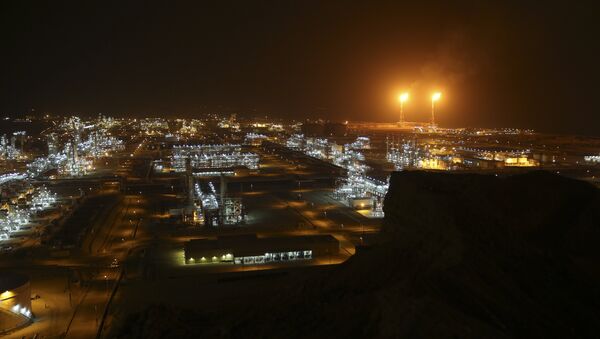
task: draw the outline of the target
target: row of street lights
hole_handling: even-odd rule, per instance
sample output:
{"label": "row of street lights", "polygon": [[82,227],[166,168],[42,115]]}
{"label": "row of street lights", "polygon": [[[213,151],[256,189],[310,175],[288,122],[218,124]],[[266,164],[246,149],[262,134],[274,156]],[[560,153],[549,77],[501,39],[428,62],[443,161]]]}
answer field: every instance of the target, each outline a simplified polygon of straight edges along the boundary
{"label": "row of street lights", "polygon": [[[403,107],[404,109],[404,103],[409,100],[409,93],[407,92],[403,92],[398,96],[398,100],[400,103],[400,122],[402,125],[405,121]],[[431,97],[431,126],[434,127],[435,125],[435,102],[441,99],[441,92],[434,92]]]}

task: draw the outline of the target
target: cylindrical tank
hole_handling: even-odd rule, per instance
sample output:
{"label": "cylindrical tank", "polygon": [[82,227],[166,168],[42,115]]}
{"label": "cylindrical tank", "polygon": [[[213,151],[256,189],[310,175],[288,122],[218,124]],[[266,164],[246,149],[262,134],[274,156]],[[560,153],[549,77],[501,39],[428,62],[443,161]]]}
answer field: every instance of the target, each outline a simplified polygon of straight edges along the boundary
{"label": "cylindrical tank", "polygon": [[0,275],[0,334],[5,331],[27,324],[33,316],[31,308],[31,291],[29,278],[25,275],[7,272],[2,272]]}

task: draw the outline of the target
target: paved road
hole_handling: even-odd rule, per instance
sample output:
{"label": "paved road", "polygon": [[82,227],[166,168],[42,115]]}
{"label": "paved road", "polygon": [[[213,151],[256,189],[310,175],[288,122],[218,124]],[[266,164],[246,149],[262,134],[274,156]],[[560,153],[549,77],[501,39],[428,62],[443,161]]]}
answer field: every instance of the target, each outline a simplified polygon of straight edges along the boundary
{"label": "paved road", "polygon": [[[141,204],[143,199],[137,196],[124,196],[122,203],[118,204],[105,224],[94,236],[91,242],[91,255],[104,257],[107,266],[115,258],[120,264],[126,261],[130,247],[135,246],[136,240],[132,238],[141,215],[145,215],[145,211]],[[106,268],[99,270],[76,309],[72,320],[67,332],[66,338],[93,338],[96,334],[113,290],[122,271],[122,266],[116,268]]]}

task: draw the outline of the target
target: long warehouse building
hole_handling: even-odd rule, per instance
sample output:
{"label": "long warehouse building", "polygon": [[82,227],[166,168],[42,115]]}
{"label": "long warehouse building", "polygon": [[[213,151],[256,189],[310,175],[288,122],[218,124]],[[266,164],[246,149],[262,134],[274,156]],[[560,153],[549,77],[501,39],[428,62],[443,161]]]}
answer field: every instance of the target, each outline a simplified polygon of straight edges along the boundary
{"label": "long warehouse building", "polygon": [[287,237],[272,237],[260,238],[253,234],[244,234],[246,235],[220,236],[215,239],[193,239],[184,244],[185,260],[186,264],[230,263],[235,264],[258,264],[304,260],[310,260],[316,257],[338,254],[340,248],[339,241],[331,235],[314,235]]}

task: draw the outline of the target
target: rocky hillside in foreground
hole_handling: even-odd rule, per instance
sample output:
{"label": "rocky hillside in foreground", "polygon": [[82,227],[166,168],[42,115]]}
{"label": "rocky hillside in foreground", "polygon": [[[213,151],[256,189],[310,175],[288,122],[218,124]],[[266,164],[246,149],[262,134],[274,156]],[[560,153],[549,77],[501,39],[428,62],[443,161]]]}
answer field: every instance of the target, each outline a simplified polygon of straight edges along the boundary
{"label": "rocky hillside in foreground", "polygon": [[[600,195],[597,189],[585,183],[542,172],[536,172],[504,178],[480,175],[415,172],[393,173],[385,205],[386,217],[378,246],[360,252],[345,264],[325,273],[316,274],[301,284],[294,281],[282,281],[280,290],[268,290],[260,300],[239,300],[239,312],[223,314],[201,310],[176,311],[171,308],[157,307],[131,318],[122,337],[262,337],[277,338],[364,337],[467,338],[596,337],[600,331]],[[161,319],[169,319],[168,325]]]}

